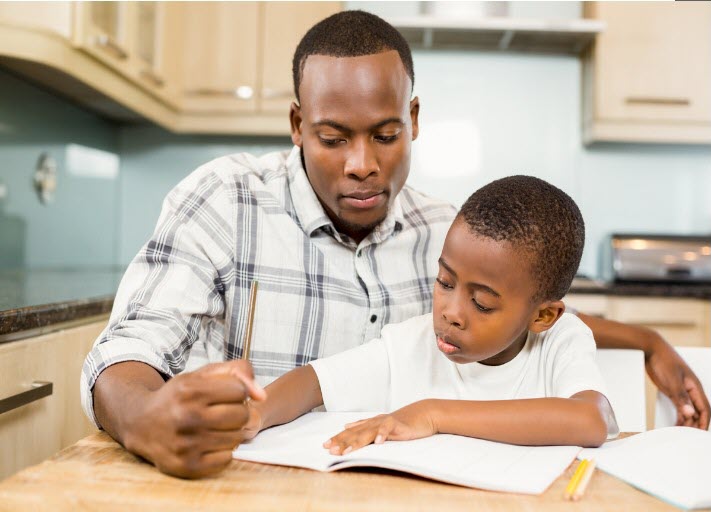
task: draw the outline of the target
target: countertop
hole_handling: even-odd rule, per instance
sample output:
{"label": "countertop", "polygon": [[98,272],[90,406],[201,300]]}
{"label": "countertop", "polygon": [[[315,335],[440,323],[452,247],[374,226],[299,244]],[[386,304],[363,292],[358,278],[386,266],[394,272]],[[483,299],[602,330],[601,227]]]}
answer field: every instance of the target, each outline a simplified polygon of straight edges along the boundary
{"label": "countertop", "polygon": [[23,331],[34,331],[54,324],[77,321],[85,318],[109,313],[113,304],[113,299],[124,271],[124,267],[100,267],[96,268],[33,269],[0,269],[0,341],[11,339]]}
{"label": "countertop", "polygon": [[654,283],[632,282],[606,282],[585,278],[576,277],[571,286],[569,293],[574,294],[597,294],[621,296],[671,297],[680,298],[693,298],[711,300],[711,283]]}

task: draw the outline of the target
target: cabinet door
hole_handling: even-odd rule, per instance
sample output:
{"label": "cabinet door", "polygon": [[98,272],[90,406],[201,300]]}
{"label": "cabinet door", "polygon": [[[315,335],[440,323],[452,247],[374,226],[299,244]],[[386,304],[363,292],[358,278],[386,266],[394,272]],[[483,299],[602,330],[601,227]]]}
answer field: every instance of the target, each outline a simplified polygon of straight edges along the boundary
{"label": "cabinet door", "polygon": [[1,1],[0,6],[0,23],[9,25],[58,33],[67,39],[71,39],[73,25],[72,2],[53,2],[43,1],[35,2]]}
{"label": "cabinet door", "polygon": [[711,123],[711,4],[707,2],[600,2],[595,5],[595,16],[608,24],[605,30],[598,38],[595,49],[595,70],[594,89],[596,118],[623,122],[638,121],[680,123]]}
{"label": "cabinet door", "polygon": [[264,23],[262,31],[262,44],[261,87],[259,92],[260,100],[259,108],[261,112],[283,114],[288,113],[291,102],[295,100],[292,73],[292,58],[298,43],[309,28],[319,21],[341,10],[341,2],[267,2],[261,5],[264,11]]}
{"label": "cabinet door", "polygon": [[80,47],[98,59],[124,74],[131,75],[130,30],[130,4],[126,2],[98,1],[94,2],[77,2],[76,42]]}
{"label": "cabinet door", "polygon": [[182,78],[181,103],[184,111],[201,113],[252,112],[256,110],[255,92],[257,79],[258,4],[252,2],[187,2],[182,4],[183,11]]}
{"label": "cabinet door", "polygon": [[0,344],[0,398],[6,398],[30,389],[34,381],[52,382],[54,392],[50,395],[4,413],[0,415],[0,480],[27,466],[38,463],[96,430],[82,412],[80,403],[79,380],[84,358],[105,325],[106,320],[25,340]]}

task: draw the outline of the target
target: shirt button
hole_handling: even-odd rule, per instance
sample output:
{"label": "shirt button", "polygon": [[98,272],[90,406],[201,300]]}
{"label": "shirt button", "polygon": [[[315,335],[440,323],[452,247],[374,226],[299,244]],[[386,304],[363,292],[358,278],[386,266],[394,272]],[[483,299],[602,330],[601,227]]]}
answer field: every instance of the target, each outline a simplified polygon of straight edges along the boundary
{"label": "shirt button", "polygon": [[362,251],[357,251],[356,255],[357,257],[361,257],[362,253]]}
{"label": "shirt button", "polygon": [[370,322],[373,323],[375,323],[377,319],[377,315],[375,315],[373,314],[370,318]]}

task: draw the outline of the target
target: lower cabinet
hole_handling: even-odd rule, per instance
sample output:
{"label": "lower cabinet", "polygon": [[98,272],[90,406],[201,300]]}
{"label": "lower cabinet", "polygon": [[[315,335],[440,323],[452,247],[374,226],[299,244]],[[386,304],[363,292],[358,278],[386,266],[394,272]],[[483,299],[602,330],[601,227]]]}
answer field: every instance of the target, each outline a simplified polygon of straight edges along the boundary
{"label": "lower cabinet", "polygon": [[40,383],[52,383],[52,394],[0,414],[0,480],[26,467],[40,462],[96,430],[81,410],[79,385],[81,368],[85,357],[94,342],[106,324],[107,317],[92,323],[28,339],[0,344],[0,400],[5,400],[33,389],[39,390]]}
{"label": "lower cabinet", "polygon": [[[711,301],[691,298],[636,297],[585,294],[569,294],[563,299],[566,304],[583,313],[625,323],[643,326],[655,330],[671,344],[677,346],[711,347]],[[657,391],[650,378],[646,376],[646,393],[647,429],[653,428]]]}

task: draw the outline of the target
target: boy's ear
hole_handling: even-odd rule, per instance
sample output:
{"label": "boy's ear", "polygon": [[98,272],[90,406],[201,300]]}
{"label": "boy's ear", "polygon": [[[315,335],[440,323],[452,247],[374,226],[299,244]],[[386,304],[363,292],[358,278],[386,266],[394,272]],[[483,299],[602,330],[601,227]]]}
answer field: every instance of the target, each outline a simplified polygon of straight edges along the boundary
{"label": "boy's ear", "polygon": [[538,333],[545,331],[551,328],[560,317],[561,317],[565,310],[565,304],[561,301],[543,302],[538,308],[537,313],[534,317],[529,326],[529,330]]}

